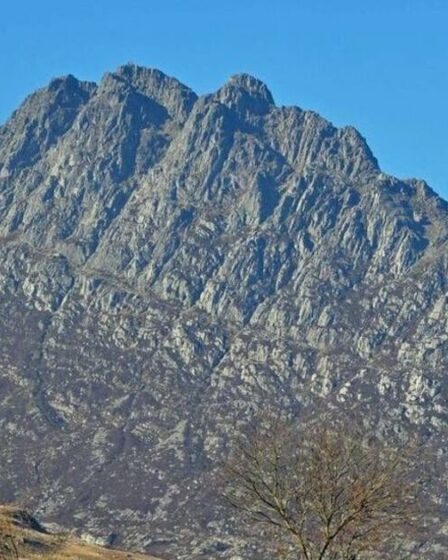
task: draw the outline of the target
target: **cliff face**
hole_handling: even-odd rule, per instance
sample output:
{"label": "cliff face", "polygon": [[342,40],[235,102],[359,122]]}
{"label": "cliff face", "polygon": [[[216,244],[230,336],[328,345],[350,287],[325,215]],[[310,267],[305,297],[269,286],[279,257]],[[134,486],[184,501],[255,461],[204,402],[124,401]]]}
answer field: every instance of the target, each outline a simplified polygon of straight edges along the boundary
{"label": "cliff face", "polygon": [[446,465],[448,332],[448,205],[420,180],[401,181],[383,173],[362,136],[353,127],[338,129],[315,113],[294,107],[277,107],[267,86],[249,75],[235,75],[216,93],[198,98],[190,89],[160,72],[129,65],[105,76],[97,86],[65,76],[29,97],[0,130],[0,387],[2,500],[30,493],[42,518],[85,528],[98,537],[117,532],[123,544],[186,557],[229,555],[233,545],[232,526],[213,496],[213,467],[222,455],[228,437],[258,406],[298,411],[320,404],[354,410],[380,424],[400,423],[421,431],[440,449],[441,463]]}

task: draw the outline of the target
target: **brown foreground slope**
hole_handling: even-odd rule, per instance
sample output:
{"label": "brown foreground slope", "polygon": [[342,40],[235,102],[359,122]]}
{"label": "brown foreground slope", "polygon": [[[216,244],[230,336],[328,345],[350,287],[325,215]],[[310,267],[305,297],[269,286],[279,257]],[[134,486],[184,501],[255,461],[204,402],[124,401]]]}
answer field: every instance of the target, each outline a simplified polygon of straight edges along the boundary
{"label": "brown foreground slope", "polygon": [[17,558],[16,551],[20,560],[39,560],[43,559],[54,560],[156,560],[155,558],[147,555],[110,549],[84,542],[80,539],[68,534],[60,533],[50,533],[35,520],[29,513],[14,506],[0,506],[0,559]]}

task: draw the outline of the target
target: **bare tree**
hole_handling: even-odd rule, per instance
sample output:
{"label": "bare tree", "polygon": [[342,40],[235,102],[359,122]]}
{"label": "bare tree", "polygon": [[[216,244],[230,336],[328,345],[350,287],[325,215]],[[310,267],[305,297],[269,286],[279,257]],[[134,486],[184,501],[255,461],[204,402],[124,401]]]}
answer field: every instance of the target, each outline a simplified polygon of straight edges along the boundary
{"label": "bare tree", "polygon": [[235,441],[231,458],[224,468],[225,496],[232,505],[245,515],[250,523],[261,524],[275,545],[277,557],[311,560],[358,560],[366,558],[394,559],[411,558],[424,539],[423,472],[419,447],[414,443],[392,444],[352,426],[347,422],[341,425],[313,425],[299,429],[297,424],[278,421],[268,422],[261,420],[259,425]]}

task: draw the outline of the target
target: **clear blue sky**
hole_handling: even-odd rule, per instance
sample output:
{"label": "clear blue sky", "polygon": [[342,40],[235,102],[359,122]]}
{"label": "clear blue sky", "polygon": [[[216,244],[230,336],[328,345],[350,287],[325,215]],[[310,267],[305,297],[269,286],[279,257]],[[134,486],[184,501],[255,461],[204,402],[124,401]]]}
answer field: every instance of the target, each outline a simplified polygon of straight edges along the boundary
{"label": "clear blue sky", "polygon": [[4,120],[26,95],[58,75],[71,73],[80,78],[96,80],[105,72],[129,61],[158,68],[178,78],[200,93],[217,89],[232,73],[249,72],[266,81],[279,104],[292,104],[316,110],[337,125],[353,124],[366,137],[384,170],[401,177],[415,176],[424,178],[439,192],[448,199],[448,0],[229,0],[220,2],[197,0],[57,0],[4,0],[0,7],[0,62],[2,81],[0,92],[0,122]]}

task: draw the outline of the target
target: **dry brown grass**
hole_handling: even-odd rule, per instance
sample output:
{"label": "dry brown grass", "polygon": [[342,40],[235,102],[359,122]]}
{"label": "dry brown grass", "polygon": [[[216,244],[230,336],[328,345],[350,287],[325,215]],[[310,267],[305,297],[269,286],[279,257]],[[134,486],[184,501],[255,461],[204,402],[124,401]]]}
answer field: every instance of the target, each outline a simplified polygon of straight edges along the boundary
{"label": "dry brown grass", "polygon": [[11,542],[14,541],[20,560],[144,560],[157,560],[147,555],[110,549],[88,544],[70,535],[46,533],[32,528],[25,522],[20,522],[20,509],[10,506],[0,506],[0,560],[8,560],[16,558]]}

